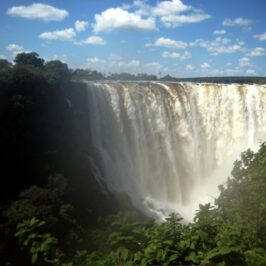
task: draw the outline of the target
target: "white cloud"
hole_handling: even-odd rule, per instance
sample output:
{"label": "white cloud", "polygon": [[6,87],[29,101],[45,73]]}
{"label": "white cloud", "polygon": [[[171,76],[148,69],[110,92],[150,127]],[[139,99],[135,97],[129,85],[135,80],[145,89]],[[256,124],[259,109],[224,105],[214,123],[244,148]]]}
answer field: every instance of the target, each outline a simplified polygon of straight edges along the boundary
{"label": "white cloud", "polygon": [[4,59],[7,60],[8,59],[5,55],[1,54],[0,55],[0,59]]}
{"label": "white cloud", "polygon": [[[158,2],[156,6],[150,6],[144,1],[136,0],[133,5],[139,8],[135,13],[142,15],[148,15],[160,18],[162,24],[167,27],[175,27],[180,26],[183,24],[193,23],[197,23],[210,18],[212,17],[200,10],[197,10],[191,6],[185,4],[180,0],[166,0]],[[186,12],[186,15],[182,14],[182,13]]]}
{"label": "white cloud", "polygon": [[107,67],[108,65],[106,60],[98,58],[99,57],[94,57],[90,58],[86,58],[88,59],[85,61],[87,61],[86,65],[83,66],[83,68],[99,71],[103,73],[109,72],[109,68],[108,70]]}
{"label": "white cloud", "polygon": [[85,31],[88,26],[88,22],[87,21],[83,21],[77,20],[75,23],[75,28],[77,32],[80,32]]}
{"label": "white cloud", "polygon": [[225,68],[219,69],[211,67],[208,69],[207,70],[203,70],[204,73],[206,73],[206,75],[210,75],[229,76],[242,76],[253,75],[257,75],[256,71],[253,69],[252,68],[244,69],[238,66],[234,66],[236,67]]}
{"label": "white cloud", "polygon": [[252,75],[256,75],[256,71],[252,69],[248,69],[246,72],[247,74]]}
{"label": "white cloud", "polygon": [[231,19],[227,19],[229,18],[224,19],[223,24],[222,22],[223,26],[236,26],[245,27],[249,26],[254,23],[253,22],[252,20],[246,19],[239,17],[240,18]]}
{"label": "white cloud", "polygon": [[116,54],[110,54],[109,59],[109,60],[114,61],[121,61],[124,59],[122,57]]}
{"label": "white cloud", "polygon": [[[136,0],[131,4],[125,4],[119,7],[115,8],[111,8],[106,10],[100,14],[95,14],[94,32],[97,33],[103,31],[112,31],[116,29],[126,29],[149,30],[156,30],[156,19],[158,18],[164,26],[169,27],[175,27],[190,23],[197,23],[205,20],[211,18],[210,15],[205,13],[201,10],[193,8],[192,6],[186,5],[180,0],[169,0],[159,1],[153,6],[148,4],[148,1],[144,0]],[[128,10],[134,10],[131,12]],[[186,14],[184,15],[184,11]]]}
{"label": "white cloud", "polygon": [[13,57],[17,56],[16,55],[25,51],[23,46],[15,44],[10,44],[6,46],[6,49],[11,52]]}
{"label": "white cloud", "polygon": [[147,16],[160,17],[164,16],[180,14],[180,13],[192,10],[192,6],[188,6],[184,4],[181,0],[166,0],[158,2],[155,6],[152,6],[146,3],[149,1],[143,0],[135,0],[132,5],[127,5],[125,9],[136,8],[138,9],[134,12],[137,14]]}
{"label": "white cloud", "polygon": [[78,42],[77,42],[74,44],[83,45],[87,44],[94,45],[105,45],[106,43],[106,41],[102,38],[98,36],[91,36],[86,39],[82,41]]}
{"label": "white cloud", "polygon": [[209,63],[205,62],[202,64],[201,64],[200,68],[204,71],[205,71],[209,70],[210,66]]}
{"label": "white cloud", "polygon": [[123,72],[131,72],[135,73],[139,70],[140,62],[137,60],[124,61],[122,57],[112,54],[111,54],[108,59],[101,59],[97,57],[89,58],[87,60],[87,64],[85,67],[106,73],[110,72],[114,73]]}
{"label": "white cloud", "polygon": [[243,68],[243,67],[247,67],[251,65],[248,57],[243,57],[239,59],[239,66]]}
{"label": "white cloud", "polygon": [[261,41],[266,41],[266,32],[265,32],[261,34],[254,35],[254,39],[255,38]]}
{"label": "white cloud", "polygon": [[258,56],[262,56],[266,55],[266,49],[259,47],[257,47],[250,51],[251,52],[247,54],[247,56],[254,57]]}
{"label": "white cloud", "polygon": [[26,6],[16,6],[12,7],[7,10],[7,14],[14,16],[16,16],[28,19],[33,20],[37,19],[45,21],[60,21],[67,17],[69,14],[66,10],[62,9],[59,9],[52,6],[40,3],[33,3],[32,5]]}
{"label": "white cloud", "polygon": [[141,72],[143,72],[149,74],[157,74],[158,76],[159,72],[166,71],[167,71],[167,67],[166,69],[161,63],[157,62],[150,62],[152,63],[148,63],[143,66],[142,65]]}
{"label": "white cloud", "polygon": [[92,57],[94,58],[87,58],[87,62],[90,63],[94,64],[97,63],[103,62],[104,63],[107,61],[102,59],[101,59],[97,57]]}
{"label": "white cloud", "polygon": [[129,61],[124,59],[120,56],[115,54],[111,54],[107,59],[103,59],[96,57],[88,58],[87,60],[87,64],[82,68],[87,68],[99,71],[103,73],[119,73],[126,72],[135,74],[138,73],[157,74],[160,72],[168,70],[161,63],[157,62],[152,62],[143,64],[138,60],[134,59]]}
{"label": "white cloud", "polygon": [[130,29],[150,31],[156,30],[155,18],[150,17],[143,19],[140,15],[132,13],[130,13],[127,11],[120,8],[111,8],[106,10],[100,14],[96,14],[95,17],[95,24],[93,24],[93,29],[95,33],[98,33],[104,31],[110,32],[111,31],[119,29]]}
{"label": "white cloud", "polygon": [[10,44],[6,46],[6,49],[9,51],[19,50],[23,50],[23,46],[22,46],[15,44]]}
{"label": "white cloud", "polygon": [[179,13],[190,10],[191,8],[191,6],[186,6],[188,5],[183,4],[181,0],[171,0],[169,1],[162,1],[157,4],[152,10],[153,15],[158,16],[164,16],[175,15],[173,14]]}
{"label": "white cloud", "polygon": [[193,47],[194,46],[198,46],[206,49],[212,55],[216,56],[220,54],[228,54],[233,53],[240,52],[244,51],[244,42],[240,41],[233,43],[232,40],[231,40],[227,38],[218,37],[214,39],[216,40],[210,41],[208,41],[203,39],[199,39],[189,44]]}
{"label": "white cloud", "polygon": [[154,46],[170,48],[183,49],[185,49],[187,47],[187,43],[182,41],[177,41],[172,39],[160,37],[153,43],[155,44],[146,44],[146,46]]}
{"label": "white cloud", "polygon": [[212,33],[215,35],[222,35],[226,34],[226,30],[216,30]]}
{"label": "white cloud", "polygon": [[186,64],[186,69],[187,71],[191,71],[195,70],[195,66],[191,65],[192,64],[188,64],[187,66]]}
{"label": "white cloud", "polygon": [[128,10],[133,8],[134,9],[138,9],[133,12],[136,14],[141,16],[145,15],[143,16],[148,16],[152,15],[151,12],[151,8],[153,8],[149,5],[148,5],[146,0],[142,1],[144,0],[134,0],[132,5],[128,5],[127,8],[123,8],[122,6],[122,9],[128,9]]}
{"label": "white cloud", "polygon": [[186,51],[183,53],[181,53],[171,52],[166,51],[162,53],[162,57],[165,58],[170,58],[174,59],[183,60],[189,59],[193,56],[192,55],[190,52]]}
{"label": "white cloud", "polygon": [[76,35],[76,33],[73,28],[66,28],[68,29],[54,31],[50,32],[44,32],[39,35],[39,38],[49,40],[72,40]]}
{"label": "white cloud", "polygon": [[211,18],[211,16],[207,14],[203,13],[191,13],[193,14],[185,15],[174,15],[162,16],[161,18],[161,22],[167,27],[175,27],[183,25],[181,24],[186,24],[197,23],[205,20]]}
{"label": "white cloud", "polygon": [[244,75],[243,69],[242,69],[238,67],[233,67],[231,68],[215,69],[211,68],[206,70],[202,70],[209,75],[230,76]]}
{"label": "white cloud", "polygon": [[132,67],[137,67],[141,64],[140,63],[138,60],[132,60],[127,62],[120,60],[116,60],[118,61],[112,61],[116,63],[113,64],[118,66],[117,67],[122,69]]}
{"label": "white cloud", "polygon": [[210,71],[210,74],[220,75],[231,76],[238,75],[242,74],[243,76],[243,72],[239,67],[235,67],[233,68],[219,69],[215,69],[212,71]]}
{"label": "white cloud", "polygon": [[65,54],[60,55],[56,54],[55,53],[51,59],[46,58],[45,60],[47,61],[54,60],[59,60],[64,63],[70,64],[70,62],[68,62],[68,56]]}

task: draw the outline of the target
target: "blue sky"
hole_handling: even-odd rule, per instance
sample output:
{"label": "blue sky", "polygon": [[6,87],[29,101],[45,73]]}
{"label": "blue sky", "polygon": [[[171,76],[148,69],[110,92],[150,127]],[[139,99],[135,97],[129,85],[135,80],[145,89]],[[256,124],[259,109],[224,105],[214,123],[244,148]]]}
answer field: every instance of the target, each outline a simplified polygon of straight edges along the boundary
{"label": "blue sky", "polygon": [[47,60],[59,59],[67,63],[72,68],[85,68],[94,69],[107,73],[111,72],[150,73],[160,75],[170,74],[178,77],[251,75],[266,76],[266,0],[260,0],[106,0],[69,0],[65,1],[53,0],[47,0],[38,2],[14,0],[12,1],[1,1],[0,8],[1,15],[0,42],[0,58],[6,58],[12,60],[17,53],[25,51],[35,51]]}

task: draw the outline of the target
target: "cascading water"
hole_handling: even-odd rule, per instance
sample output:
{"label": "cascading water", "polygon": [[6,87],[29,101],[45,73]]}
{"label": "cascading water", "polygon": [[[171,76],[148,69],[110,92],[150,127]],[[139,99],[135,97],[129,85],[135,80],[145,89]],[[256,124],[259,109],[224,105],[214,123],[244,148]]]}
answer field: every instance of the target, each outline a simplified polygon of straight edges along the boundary
{"label": "cascading water", "polygon": [[158,219],[162,219],[170,213],[174,211],[179,213],[188,220],[192,218],[199,203],[209,202],[216,196],[218,191],[217,186],[225,180],[230,172],[233,162],[241,152],[248,148],[255,148],[262,141],[266,139],[266,86],[260,85],[245,85],[233,84],[229,85],[184,83],[134,82],[105,82],[101,83],[88,83],[90,126],[90,135],[92,146],[92,156],[91,160],[97,168],[98,178],[105,182],[111,191],[127,192],[135,206]]}

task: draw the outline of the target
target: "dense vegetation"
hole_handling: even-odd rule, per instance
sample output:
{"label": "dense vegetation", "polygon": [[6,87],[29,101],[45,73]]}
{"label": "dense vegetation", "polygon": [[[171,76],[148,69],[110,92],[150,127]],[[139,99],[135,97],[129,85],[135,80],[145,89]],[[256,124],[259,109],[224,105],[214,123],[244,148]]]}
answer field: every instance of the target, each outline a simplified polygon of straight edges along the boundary
{"label": "dense vegetation", "polygon": [[46,62],[35,53],[23,53],[16,57],[13,65],[5,60],[0,60],[0,151],[1,167],[0,206],[0,265],[4,265],[8,260],[14,265],[29,265],[27,258],[21,250],[14,236],[17,224],[26,219],[34,217],[45,220],[47,228],[55,235],[65,251],[69,253],[75,247],[89,248],[91,242],[84,231],[84,227],[93,228],[96,224],[99,216],[113,213],[120,209],[119,198],[123,196],[104,193],[99,184],[93,176],[93,172],[89,163],[90,145],[87,135],[89,131],[88,124],[88,108],[86,87],[83,83],[71,82],[72,74],[67,65],[57,60]]}
{"label": "dense vegetation", "polygon": [[188,78],[179,78],[168,75],[159,78],[155,75],[143,74],[136,74],[136,75],[128,73],[114,73],[109,75],[105,75],[96,71],[86,70],[82,69],[78,69],[73,72],[72,77],[77,80],[108,80],[113,81],[111,80],[132,81],[156,81],[156,80],[160,81],[181,82],[186,82],[209,83],[216,83],[229,84],[233,83],[246,84],[266,84],[266,77],[251,77],[253,76],[247,77],[248,76],[240,77],[210,77]]}
{"label": "dense vegetation", "polygon": [[[100,73],[92,71],[69,70],[67,65],[57,60],[46,62],[35,53],[17,55],[13,65],[5,60],[0,60],[0,152],[2,171],[0,194],[0,265],[12,265],[19,266],[28,265],[83,266],[100,265],[205,265],[266,265],[266,143],[261,144],[260,149],[256,154],[249,150],[243,153],[240,160],[235,162],[231,176],[225,185],[220,187],[220,194],[213,204],[200,205],[193,222],[187,224],[176,214],[172,214],[163,224],[158,224],[142,215],[132,207],[126,195],[105,193],[95,180],[88,158],[90,154],[90,144],[86,136],[88,130],[87,97],[84,85],[78,81],[82,79],[98,80]],[[147,81],[147,76],[140,76]]]}

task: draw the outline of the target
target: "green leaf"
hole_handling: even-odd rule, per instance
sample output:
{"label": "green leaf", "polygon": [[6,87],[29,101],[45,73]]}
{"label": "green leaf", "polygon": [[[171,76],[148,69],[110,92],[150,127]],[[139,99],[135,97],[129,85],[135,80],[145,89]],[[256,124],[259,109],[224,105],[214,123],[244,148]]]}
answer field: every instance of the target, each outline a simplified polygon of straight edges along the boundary
{"label": "green leaf", "polygon": [[179,254],[174,254],[170,256],[167,262],[170,263],[168,262],[172,262],[176,260],[176,258],[177,260],[179,256],[177,255]]}
{"label": "green leaf", "polygon": [[184,249],[186,245],[186,241],[185,240],[181,240],[178,242],[178,246],[180,249]]}
{"label": "green leaf", "polygon": [[166,240],[162,242],[164,243],[163,244],[170,246],[172,246],[174,244],[173,240]]}
{"label": "green leaf", "polygon": [[187,262],[192,261],[194,263],[198,264],[200,262],[200,258],[198,257],[194,251],[192,252],[187,256],[185,257],[185,261],[189,261]]}
{"label": "green leaf", "polygon": [[38,253],[36,253],[32,255],[32,264],[35,264],[37,262],[38,258]]}

